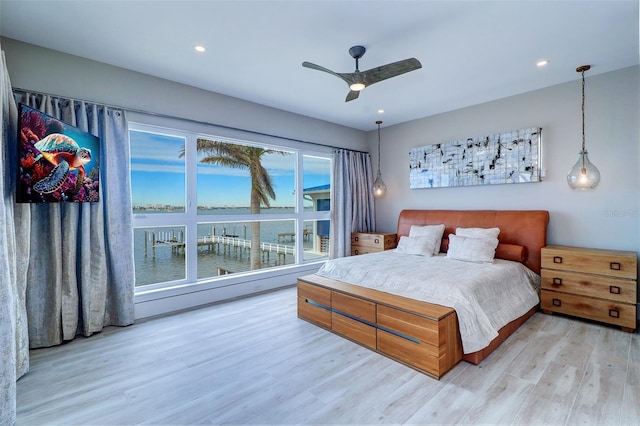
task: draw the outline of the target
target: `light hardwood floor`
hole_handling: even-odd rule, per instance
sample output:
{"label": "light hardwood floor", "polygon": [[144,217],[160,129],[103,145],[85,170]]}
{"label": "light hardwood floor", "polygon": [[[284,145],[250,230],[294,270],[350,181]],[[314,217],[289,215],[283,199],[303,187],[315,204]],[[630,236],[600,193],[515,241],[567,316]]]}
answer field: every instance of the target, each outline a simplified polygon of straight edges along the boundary
{"label": "light hardwood floor", "polygon": [[439,382],[433,379],[297,318],[295,287],[146,321],[126,328],[110,328],[88,339],[80,338],[61,346],[31,351],[31,371],[18,382],[18,425],[127,424],[561,424],[640,424],[640,337],[611,327],[537,313],[486,360],[477,367],[462,361]]}

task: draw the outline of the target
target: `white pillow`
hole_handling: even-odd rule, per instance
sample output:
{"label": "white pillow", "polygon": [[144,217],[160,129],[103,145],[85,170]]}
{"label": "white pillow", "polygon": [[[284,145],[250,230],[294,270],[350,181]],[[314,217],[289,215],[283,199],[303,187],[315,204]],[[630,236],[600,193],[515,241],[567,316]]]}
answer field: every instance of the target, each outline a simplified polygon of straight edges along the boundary
{"label": "white pillow", "polygon": [[498,245],[498,238],[469,238],[460,236],[452,233],[449,237],[449,244],[446,257],[452,259],[470,262],[481,263],[493,263],[496,248]]}
{"label": "white pillow", "polygon": [[432,239],[433,245],[433,254],[438,255],[440,251],[440,247],[442,238],[445,228],[445,224],[441,224],[437,225],[430,225],[422,226],[412,225],[409,233],[409,237],[428,237]]}
{"label": "white pillow", "polygon": [[433,238],[424,236],[417,237],[413,237],[401,236],[396,249],[395,248],[395,252],[400,253],[421,255],[430,257],[433,256],[434,249],[433,242]]}
{"label": "white pillow", "polygon": [[500,229],[496,227],[492,228],[456,228],[455,236],[456,235],[469,238],[497,238],[500,232]]}

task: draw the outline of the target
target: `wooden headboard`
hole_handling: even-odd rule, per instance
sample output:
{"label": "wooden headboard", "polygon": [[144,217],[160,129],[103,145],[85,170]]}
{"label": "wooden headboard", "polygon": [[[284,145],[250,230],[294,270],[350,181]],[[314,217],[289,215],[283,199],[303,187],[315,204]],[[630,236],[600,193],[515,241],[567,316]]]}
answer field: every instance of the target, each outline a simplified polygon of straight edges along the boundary
{"label": "wooden headboard", "polygon": [[454,233],[457,227],[473,227],[488,228],[497,227],[501,229],[498,238],[500,243],[519,245],[525,247],[523,263],[530,269],[540,275],[541,254],[540,249],[546,245],[546,236],[549,219],[549,212],[541,210],[402,210],[399,216],[398,223],[398,239],[402,236],[408,236],[411,226],[416,225],[420,226],[441,224],[445,225],[442,250],[446,250],[449,234]]}

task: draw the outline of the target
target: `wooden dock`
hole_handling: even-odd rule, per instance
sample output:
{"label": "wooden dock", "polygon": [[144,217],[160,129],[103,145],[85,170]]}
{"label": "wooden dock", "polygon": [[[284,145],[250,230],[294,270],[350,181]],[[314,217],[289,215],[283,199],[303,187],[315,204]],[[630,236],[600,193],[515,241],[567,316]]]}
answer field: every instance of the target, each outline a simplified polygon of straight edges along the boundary
{"label": "wooden dock", "polygon": [[[242,239],[235,236],[225,236],[209,235],[198,239],[197,244],[198,250],[208,250],[217,252],[224,255],[235,255],[241,257],[246,254],[247,256],[251,249],[251,241],[246,239]],[[145,232],[145,256],[149,255],[149,250],[151,250],[151,256],[155,258],[157,248],[170,247],[172,254],[184,254],[185,248],[184,234],[181,232],[177,234],[174,232]],[[269,260],[270,254],[275,254],[285,259],[286,255],[295,256],[295,247],[290,245],[276,243],[260,242],[260,249],[263,255],[263,260]]]}
{"label": "wooden dock", "polygon": [[[279,233],[278,236],[278,242],[283,241],[281,242],[286,242],[288,238],[290,242],[291,241],[295,241],[295,232],[288,232],[284,233]],[[308,240],[313,233],[312,231],[308,229],[304,229],[303,232],[303,238],[304,240]]]}

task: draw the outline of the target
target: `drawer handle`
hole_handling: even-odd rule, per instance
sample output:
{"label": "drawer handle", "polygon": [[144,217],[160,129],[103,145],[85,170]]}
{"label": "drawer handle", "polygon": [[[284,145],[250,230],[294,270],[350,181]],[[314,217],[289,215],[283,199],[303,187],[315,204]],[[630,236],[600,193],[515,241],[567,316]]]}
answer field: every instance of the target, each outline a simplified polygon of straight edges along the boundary
{"label": "drawer handle", "polygon": [[555,306],[560,307],[561,305],[561,300],[559,299],[554,298],[553,300],[552,298],[552,305]]}
{"label": "drawer handle", "polygon": [[563,258],[560,256],[554,256],[553,259],[553,263],[559,264],[563,263]]}
{"label": "drawer handle", "polygon": [[358,255],[359,254],[359,250],[355,249],[357,250],[354,250],[355,255]]}
{"label": "drawer handle", "polygon": [[613,270],[617,270],[617,271],[621,270],[621,264],[618,262],[610,262],[610,269]]}
{"label": "drawer handle", "polygon": [[374,240],[375,244],[379,244],[379,239],[377,238]]}
{"label": "drawer handle", "polygon": [[553,280],[553,285],[559,286],[562,285],[562,280],[563,282],[562,278],[560,278],[554,277]]}
{"label": "drawer handle", "polygon": [[619,286],[610,286],[610,293],[615,294],[620,294],[621,290]]}
{"label": "drawer handle", "polygon": [[359,241],[359,237],[357,236],[355,236],[354,239],[354,241],[357,241],[355,242]]}
{"label": "drawer handle", "polygon": [[613,318],[619,318],[619,311],[616,309],[610,309],[609,312],[609,316]]}

